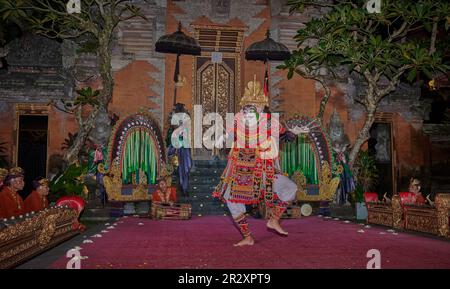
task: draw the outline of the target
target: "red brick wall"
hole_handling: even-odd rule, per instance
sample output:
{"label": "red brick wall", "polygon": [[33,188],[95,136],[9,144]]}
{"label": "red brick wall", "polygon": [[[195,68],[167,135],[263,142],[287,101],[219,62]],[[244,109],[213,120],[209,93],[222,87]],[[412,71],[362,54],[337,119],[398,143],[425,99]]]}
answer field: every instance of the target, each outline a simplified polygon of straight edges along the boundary
{"label": "red brick wall", "polygon": [[155,66],[146,61],[134,61],[129,64],[114,74],[114,80],[115,84],[113,92],[113,97],[109,107],[110,111],[111,111],[122,117],[130,114],[138,112],[140,108],[155,108],[158,106],[148,97],[152,96],[156,96],[155,92],[151,90],[151,86],[156,82],[149,74],[158,70]]}

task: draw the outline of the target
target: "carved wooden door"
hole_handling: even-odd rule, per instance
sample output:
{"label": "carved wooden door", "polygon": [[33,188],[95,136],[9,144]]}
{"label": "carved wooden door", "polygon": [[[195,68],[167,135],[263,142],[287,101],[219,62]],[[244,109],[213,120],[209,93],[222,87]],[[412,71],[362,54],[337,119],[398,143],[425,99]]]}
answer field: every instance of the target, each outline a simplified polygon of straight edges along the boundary
{"label": "carved wooden door", "polygon": [[[223,58],[221,63],[214,63],[211,61],[211,57],[202,56],[196,58],[196,66],[195,77],[196,81],[195,92],[195,104],[202,105],[203,110],[203,114],[214,112],[218,113],[222,116],[225,126],[225,117],[227,112],[235,112],[236,77],[236,63],[237,59],[235,57]],[[221,153],[216,149],[207,152],[200,150],[194,150],[194,155],[214,156]]]}
{"label": "carved wooden door", "polygon": [[235,86],[235,58],[224,58],[221,63],[213,63],[210,57],[197,57],[196,86],[196,104],[202,104],[204,113],[215,112],[219,113],[224,119],[227,112],[234,112]]}

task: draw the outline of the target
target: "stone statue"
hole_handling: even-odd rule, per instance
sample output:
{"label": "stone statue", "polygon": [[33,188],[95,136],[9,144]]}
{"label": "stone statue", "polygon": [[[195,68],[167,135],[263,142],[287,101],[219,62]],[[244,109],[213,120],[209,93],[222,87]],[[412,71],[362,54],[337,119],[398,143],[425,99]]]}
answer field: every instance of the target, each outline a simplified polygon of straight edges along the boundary
{"label": "stone statue", "polygon": [[334,202],[338,205],[342,205],[349,204],[347,198],[349,193],[355,189],[355,185],[353,177],[347,160],[348,156],[348,149],[350,144],[348,136],[345,133],[343,124],[340,119],[339,115],[335,109],[331,116],[328,129],[331,142],[332,142],[332,148],[335,160],[343,169],[340,175],[340,182],[336,193]]}
{"label": "stone statue", "polygon": [[231,2],[230,0],[216,0],[212,1],[212,14],[217,17],[221,17],[225,18],[229,17],[230,12]]}
{"label": "stone statue", "polygon": [[339,153],[341,154],[346,152],[350,144],[348,136],[345,134],[343,125],[340,119],[339,115],[335,109],[333,113],[331,116],[329,124],[329,133],[330,139],[332,143],[332,148],[334,152]]}
{"label": "stone statue", "polygon": [[96,119],[95,120],[95,125],[93,126],[93,130],[89,138],[94,144],[102,145],[106,148],[111,131],[111,120],[106,109],[102,107],[98,108],[100,109],[99,113]]}
{"label": "stone statue", "polygon": [[375,146],[376,153],[375,157],[377,161],[388,162],[390,161],[390,155],[389,150],[390,152],[389,144],[390,144],[388,128],[387,126],[382,126],[378,125],[376,131],[376,138],[377,142]]}

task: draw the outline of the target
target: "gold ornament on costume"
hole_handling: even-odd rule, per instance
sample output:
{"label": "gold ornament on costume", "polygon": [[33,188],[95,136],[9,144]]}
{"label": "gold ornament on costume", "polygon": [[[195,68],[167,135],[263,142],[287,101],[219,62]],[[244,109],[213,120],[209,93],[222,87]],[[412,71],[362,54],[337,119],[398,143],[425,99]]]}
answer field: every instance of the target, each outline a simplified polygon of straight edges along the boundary
{"label": "gold ornament on costume", "polygon": [[0,182],[2,182],[4,180],[8,173],[8,170],[3,168],[0,168]]}
{"label": "gold ornament on costume", "polygon": [[172,186],[172,175],[174,171],[173,164],[167,163],[169,164],[163,164],[161,167],[161,172],[159,177],[157,180],[158,182],[162,180],[165,180],[168,187]]}
{"label": "gold ornament on costume", "polygon": [[436,84],[434,79],[433,79],[428,82],[429,88],[431,91],[437,90],[436,89]]}
{"label": "gold ornament on costume", "polygon": [[241,98],[240,103],[241,106],[250,105],[260,106],[263,107],[268,105],[269,103],[268,97],[264,94],[263,87],[262,87],[260,82],[256,81],[256,76],[255,74],[254,79],[254,80],[247,83],[247,87],[245,89],[244,96]]}

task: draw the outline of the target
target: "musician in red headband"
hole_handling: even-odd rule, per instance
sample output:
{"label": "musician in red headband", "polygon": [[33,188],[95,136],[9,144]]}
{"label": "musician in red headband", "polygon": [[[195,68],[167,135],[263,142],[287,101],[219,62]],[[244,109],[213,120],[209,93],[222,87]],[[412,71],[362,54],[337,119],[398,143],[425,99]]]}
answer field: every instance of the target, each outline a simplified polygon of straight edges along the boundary
{"label": "musician in red headband", "polygon": [[17,167],[11,169],[8,173],[3,183],[3,187],[0,192],[0,218],[5,218],[16,217],[24,214],[25,212],[24,203],[22,198],[18,192],[22,190],[24,186],[24,172],[22,168]]}
{"label": "musician in red headband", "polygon": [[32,211],[36,212],[44,209],[48,207],[49,203],[47,197],[49,193],[49,183],[48,179],[44,178],[39,178],[33,181],[33,190],[31,194],[27,197],[24,203],[26,212],[32,212]]}

